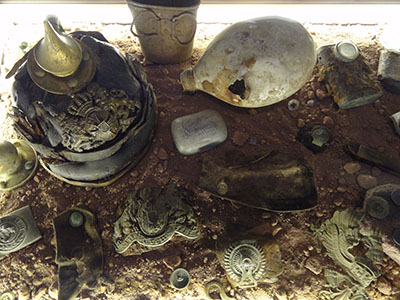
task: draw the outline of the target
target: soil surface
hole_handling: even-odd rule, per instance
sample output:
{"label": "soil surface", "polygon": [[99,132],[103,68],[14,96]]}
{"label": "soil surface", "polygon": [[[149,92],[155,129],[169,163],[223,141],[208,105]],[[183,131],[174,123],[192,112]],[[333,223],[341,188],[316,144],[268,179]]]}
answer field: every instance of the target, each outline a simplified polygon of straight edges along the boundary
{"label": "soil surface", "polygon": [[[376,178],[376,184],[400,183],[400,179],[366,163],[356,161],[342,149],[350,140],[365,145],[399,159],[400,137],[395,131],[389,116],[400,110],[400,97],[385,91],[383,96],[375,103],[347,110],[339,110],[316,75],[295,95],[274,105],[257,109],[244,109],[231,106],[201,92],[192,95],[183,93],[179,78],[181,72],[196,63],[213,37],[229,24],[199,24],[192,58],[186,62],[174,65],[157,65],[145,60],[141,53],[138,41],[129,33],[129,25],[84,23],[72,26],[66,30],[98,30],[123,52],[129,52],[143,63],[149,82],[153,85],[157,99],[159,112],[158,127],[150,149],[135,169],[111,185],[103,188],[88,188],[72,186],[53,177],[40,167],[33,179],[20,188],[0,195],[0,216],[26,205],[30,206],[43,238],[37,242],[0,260],[0,292],[12,291],[20,299],[57,299],[57,266],[55,262],[55,246],[53,219],[64,211],[78,205],[86,205],[96,216],[104,252],[104,274],[109,280],[92,290],[83,288],[78,299],[152,300],[159,299],[207,299],[203,287],[211,280],[220,280],[229,295],[235,299],[280,300],[315,300],[326,283],[323,268],[342,270],[328,257],[325,249],[320,247],[310,228],[311,224],[318,227],[336,211],[351,207],[362,207],[365,191],[356,179],[363,174]],[[235,148],[248,153],[268,152],[274,150],[290,153],[305,160],[314,170],[318,195],[318,206],[305,212],[289,213],[275,213],[233,204],[215,197],[197,187],[203,153],[185,157],[176,150],[171,134],[171,122],[178,117],[201,111],[212,108],[221,114],[228,128],[228,140],[209,152],[218,157]],[[116,253],[112,242],[113,226],[122,211],[127,194],[138,189],[155,185],[165,186],[170,181],[195,193],[191,202],[201,230],[200,238],[193,241],[176,236],[160,249],[139,255],[122,256]],[[222,236],[225,228],[234,223],[248,229],[263,225],[275,234],[274,239],[280,246],[284,270],[275,283],[262,283],[257,288],[243,289],[231,287],[215,252],[216,241]],[[371,69],[377,70],[381,46],[377,40],[382,31],[382,25],[338,24],[304,24],[318,45],[347,40],[355,41]],[[31,47],[41,36],[42,28],[38,24],[30,28],[33,32],[27,41],[26,29],[15,23],[9,30],[10,38],[3,52],[0,92],[1,137],[7,140],[18,137],[11,127],[9,87],[12,80],[4,81],[4,74],[21,55],[21,42],[25,41]],[[386,300],[400,299],[399,265],[385,254],[383,264],[378,266],[383,275],[366,289],[370,298]],[[315,154],[294,139],[300,127],[313,122],[326,123],[334,138],[325,152]],[[177,291],[170,286],[169,277],[172,271],[169,262],[176,260],[177,255],[181,261],[179,265],[191,273],[191,282],[186,289]],[[300,105],[296,111],[288,111],[289,99],[299,99]],[[350,162],[356,162],[355,173],[346,171],[343,167]]]}

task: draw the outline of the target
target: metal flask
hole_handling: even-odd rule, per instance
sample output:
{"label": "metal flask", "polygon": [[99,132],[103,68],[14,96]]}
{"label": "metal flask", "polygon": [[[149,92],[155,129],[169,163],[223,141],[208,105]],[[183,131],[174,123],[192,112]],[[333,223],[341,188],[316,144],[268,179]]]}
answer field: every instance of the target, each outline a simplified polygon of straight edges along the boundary
{"label": "metal flask", "polygon": [[207,93],[223,101],[235,106],[256,108],[270,105],[283,100],[297,92],[310,78],[316,62],[316,52],[313,38],[301,24],[293,20],[279,17],[264,17],[244,21],[233,24],[217,35],[207,48],[204,54],[193,68],[185,70],[180,76],[184,91],[191,92],[199,90]]}

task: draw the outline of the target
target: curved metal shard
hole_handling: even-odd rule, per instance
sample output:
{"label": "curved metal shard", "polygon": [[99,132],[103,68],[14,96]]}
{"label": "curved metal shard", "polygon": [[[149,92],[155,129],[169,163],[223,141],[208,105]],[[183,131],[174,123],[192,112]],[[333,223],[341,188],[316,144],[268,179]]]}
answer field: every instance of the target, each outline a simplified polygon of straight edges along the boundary
{"label": "curved metal shard", "polygon": [[[288,154],[273,151],[273,152],[252,157],[239,152],[235,153],[227,153],[225,159],[217,161],[211,160],[210,156],[203,159],[202,171],[198,183],[199,187],[217,196],[240,204],[265,210],[285,212],[309,209],[313,207],[317,204],[317,196],[314,177],[312,169],[292,156]],[[240,158],[241,163],[238,164],[236,158]],[[230,160],[236,161],[236,163],[229,163]]]}

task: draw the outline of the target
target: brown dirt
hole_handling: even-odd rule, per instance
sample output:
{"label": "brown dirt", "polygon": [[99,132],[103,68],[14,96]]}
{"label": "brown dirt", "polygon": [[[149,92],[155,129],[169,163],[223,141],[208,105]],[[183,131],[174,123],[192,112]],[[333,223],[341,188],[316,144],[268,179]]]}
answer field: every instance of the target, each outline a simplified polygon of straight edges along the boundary
{"label": "brown dirt", "polygon": [[[193,56],[189,61],[175,65],[156,65],[144,60],[137,41],[130,37],[128,25],[112,25],[96,26],[120,49],[131,53],[144,63],[148,79],[153,84],[159,106],[159,123],[153,142],[148,153],[135,169],[110,186],[103,188],[81,188],[64,183],[46,173],[41,167],[35,177],[23,187],[13,191],[1,193],[0,204],[0,216],[26,205],[30,205],[43,237],[40,241],[4,258],[0,265],[0,292],[10,290],[20,295],[20,299],[50,299],[54,296],[57,271],[52,223],[53,218],[65,210],[80,204],[86,205],[96,214],[103,243],[105,264],[104,272],[115,284],[93,290],[83,289],[79,299],[152,299],[206,299],[203,288],[207,282],[217,278],[228,287],[228,294],[237,299],[277,300],[284,293],[288,299],[318,299],[318,294],[325,284],[323,272],[317,275],[305,268],[305,262],[310,257],[316,258],[321,267],[337,268],[324,249],[319,254],[316,241],[310,229],[310,224],[319,225],[332,216],[335,210],[352,206],[361,207],[365,191],[355,182],[358,174],[372,174],[373,167],[362,162],[359,173],[349,175],[342,167],[353,159],[343,151],[343,146],[351,140],[364,144],[398,158],[400,150],[400,138],[393,129],[389,116],[400,110],[400,97],[385,91],[384,96],[374,104],[348,110],[339,110],[330,97],[318,101],[315,94],[318,89],[324,89],[315,76],[300,91],[291,97],[300,100],[300,108],[293,113],[287,109],[287,100],[268,107],[250,110],[231,106],[201,92],[191,95],[183,93],[179,80],[180,72],[195,64],[214,35],[227,25],[223,24],[199,24]],[[228,140],[213,151],[216,157],[221,156],[227,151],[238,148],[247,152],[265,152],[273,149],[291,153],[303,158],[313,167],[316,179],[319,202],[318,206],[308,212],[278,214],[235,205],[211,196],[197,188],[196,184],[201,166],[200,161],[202,154],[183,156],[176,150],[171,136],[170,125],[175,118],[206,109],[214,109],[222,115],[228,127]],[[175,237],[161,249],[137,256],[122,256],[116,253],[112,244],[113,223],[117,218],[126,196],[130,191],[156,184],[165,185],[170,181],[195,192],[192,202],[203,234],[197,241],[190,241]],[[274,228],[283,227],[275,238],[280,245],[284,264],[284,271],[275,284],[263,284],[256,288],[244,290],[230,287],[223,270],[216,257],[214,235],[221,236],[225,227],[233,222],[251,228],[264,223]],[[380,46],[376,40],[381,32],[381,26],[305,24],[318,45],[349,39],[357,43],[372,69],[377,69]],[[328,115],[332,120],[333,141],[325,152],[315,155],[295,140],[298,123],[322,122]],[[161,260],[171,254],[180,255],[183,266],[191,272],[192,280],[188,288],[182,291],[174,291],[169,285],[169,276],[171,272]],[[400,267],[386,256],[380,268],[384,277],[388,279],[393,288],[390,296],[381,295],[374,282],[367,290],[372,299],[400,299],[400,278],[394,271]],[[378,184],[400,183],[400,179],[383,172],[377,178]],[[17,136],[11,131],[8,117],[2,121],[2,137],[7,139]],[[236,132],[243,132],[250,137],[241,147],[232,141]],[[9,94],[2,95],[4,109],[2,114],[9,110]],[[163,148],[168,154],[168,160],[160,160],[157,154]],[[90,24],[75,27],[94,30]],[[316,103],[311,107],[305,104],[311,99]]]}

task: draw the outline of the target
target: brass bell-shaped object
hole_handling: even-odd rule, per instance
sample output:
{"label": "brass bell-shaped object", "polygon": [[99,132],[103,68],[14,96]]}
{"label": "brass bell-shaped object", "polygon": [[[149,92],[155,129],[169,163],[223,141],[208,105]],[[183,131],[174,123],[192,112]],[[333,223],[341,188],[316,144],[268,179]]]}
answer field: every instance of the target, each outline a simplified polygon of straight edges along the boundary
{"label": "brass bell-shaped object", "polygon": [[[64,31],[57,17],[53,16],[48,16],[44,22],[44,27],[45,35],[28,54],[27,61],[29,75],[36,85],[50,93],[62,95],[76,93],[87,85],[93,79],[96,69],[92,54],[88,46],[79,40],[64,33]],[[13,75],[11,71],[7,76]],[[25,56],[22,60],[26,59]]]}
{"label": "brass bell-shaped object", "polygon": [[72,38],[57,32],[52,23],[48,20],[44,21],[45,36],[34,49],[34,57],[37,64],[45,71],[57,77],[66,77],[72,75],[78,68],[82,59],[82,51],[77,41]]}
{"label": "brass bell-shaped object", "polygon": [[4,141],[0,141],[0,190],[5,191],[14,189],[22,185],[31,178],[35,171],[38,163],[36,151],[23,140],[16,140],[12,142]]}

